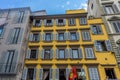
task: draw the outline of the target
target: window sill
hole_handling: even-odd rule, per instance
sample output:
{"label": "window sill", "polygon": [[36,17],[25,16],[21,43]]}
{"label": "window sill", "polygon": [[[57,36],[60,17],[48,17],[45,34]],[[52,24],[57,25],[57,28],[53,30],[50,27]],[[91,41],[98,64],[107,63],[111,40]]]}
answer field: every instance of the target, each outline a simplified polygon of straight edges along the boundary
{"label": "window sill", "polygon": [[50,59],[40,59],[43,60],[52,60],[54,58]]}
{"label": "window sill", "polygon": [[108,35],[120,35],[120,33],[108,33]]}
{"label": "window sill", "polygon": [[43,25],[46,27],[53,27],[53,25]]}
{"label": "window sill", "polygon": [[48,41],[44,40],[43,42],[52,42],[52,40]]}
{"label": "window sill", "polygon": [[39,41],[30,41],[28,42],[35,43],[41,42]]}
{"label": "window sill", "polygon": [[92,40],[81,40],[84,42],[90,42]]}
{"label": "window sill", "polygon": [[70,40],[68,41],[75,42],[80,40]]}
{"label": "window sill", "polygon": [[38,28],[42,26],[40,26],[33,26],[33,28]]}
{"label": "window sill", "polygon": [[84,26],[89,25],[87,23],[85,24],[80,24],[80,26]]}
{"label": "window sill", "polygon": [[111,52],[113,51],[95,51],[101,53],[106,53]]}
{"label": "window sill", "polygon": [[67,40],[55,40],[58,42],[65,42]]}
{"label": "window sill", "polygon": [[38,58],[24,58],[27,60],[38,60]]}
{"label": "window sill", "polygon": [[71,24],[67,25],[71,27],[72,26],[76,26],[76,24],[72,24],[70,25]]}
{"label": "window sill", "polygon": [[103,33],[99,34],[93,34],[92,32],[92,35],[98,35],[96,36],[101,35],[105,35]]}
{"label": "window sill", "polygon": [[97,60],[97,58],[85,58],[85,60]]}
{"label": "window sill", "polygon": [[70,58],[70,60],[82,60],[82,58]]}
{"label": "window sill", "polygon": [[119,15],[120,13],[114,13],[112,14],[104,14],[101,16],[105,16],[114,15]]}
{"label": "window sill", "polygon": [[56,58],[56,60],[67,60],[69,58],[60,59],[62,58]]}
{"label": "window sill", "polygon": [[66,25],[57,25],[55,26],[60,27],[64,26]]}

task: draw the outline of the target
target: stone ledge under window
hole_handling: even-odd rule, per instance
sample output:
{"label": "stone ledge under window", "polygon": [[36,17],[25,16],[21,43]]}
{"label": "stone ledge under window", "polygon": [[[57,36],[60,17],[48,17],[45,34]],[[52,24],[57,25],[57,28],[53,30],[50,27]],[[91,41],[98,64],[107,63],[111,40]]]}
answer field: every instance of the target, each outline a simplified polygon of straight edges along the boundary
{"label": "stone ledge under window", "polygon": [[97,58],[85,58],[85,60],[97,60]]}

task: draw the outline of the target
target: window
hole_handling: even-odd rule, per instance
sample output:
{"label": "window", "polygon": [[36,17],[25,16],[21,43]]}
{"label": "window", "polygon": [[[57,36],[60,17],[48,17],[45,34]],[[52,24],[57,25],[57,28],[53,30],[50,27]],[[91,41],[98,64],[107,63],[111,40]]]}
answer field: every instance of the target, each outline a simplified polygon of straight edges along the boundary
{"label": "window", "polygon": [[35,80],[36,76],[36,69],[32,68],[28,68],[27,77],[27,79],[25,80]]}
{"label": "window", "polygon": [[13,43],[17,44],[20,32],[20,28],[14,28],[14,33],[12,38],[12,42],[10,43],[12,43],[15,44]]}
{"label": "window", "polygon": [[46,33],[45,38],[46,41],[51,41],[51,33]]}
{"label": "window", "polygon": [[56,40],[59,41],[63,41],[67,39],[67,32],[65,32],[59,31],[61,32],[56,32]]}
{"label": "window", "polygon": [[100,25],[91,25],[91,30],[93,34],[102,34],[102,30]]}
{"label": "window", "polygon": [[90,80],[101,80],[99,78],[98,69],[94,67],[89,67],[88,69]]}
{"label": "window", "polygon": [[2,26],[0,26],[0,37],[4,36],[3,35],[4,27]]}
{"label": "window", "polygon": [[68,18],[68,22],[69,26],[72,26],[76,24],[76,23],[74,18],[70,18],[69,20]]}
{"label": "window", "polygon": [[33,42],[40,41],[40,34],[38,33],[30,33],[29,40],[30,41],[35,41]]}
{"label": "window", "polygon": [[38,27],[41,26],[42,22],[42,20],[36,19],[33,20],[33,25],[34,27]]}
{"label": "window", "polygon": [[104,13],[106,14],[110,14],[119,13],[119,10],[117,6],[115,5],[117,4],[105,4],[107,5],[103,5]]}
{"label": "window", "polygon": [[79,32],[68,32],[68,36],[69,40],[75,41],[73,40],[79,40],[80,36],[79,38]]}
{"label": "window", "polygon": [[64,26],[66,24],[66,20],[64,19],[56,19],[56,24],[59,26]]}
{"label": "window", "polygon": [[114,33],[120,33],[120,21],[115,21],[111,22],[111,23],[114,30]]}
{"label": "window", "polygon": [[111,51],[112,49],[112,48],[111,44],[109,40],[105,40],[107,41],[96,41],[95,40],[94,45],[96,49],[96,51],[101,51],[99,52],[104,51]]}
{"label": "window", "polygon": [[87,60],[88,59],[95,58],[93,50],[93,48],[87,47],[85,47],[85,52]]}
{"label": "window", "polygon": [[85,30],[87,31],[82,31],[82,37],[83,41],[90,41],[91,40],[89,31]]}
{"label": "window", "polygon": [[118,46],[118,52],[120,56],[120,46]]}
{"label": "window", "polygon": [[59,49],[59,57],[60,59],[64,59],[65,57],[65,53],[64,49]]}
{"label": "window", "polygon": [[18,52],[15,50],[9,50],[5,52],[3,52],[2,57],[0,61],[1,62],[3,63],[0,63],[0,73],[4,73],[7,74],[5,73],[10,74],[15,74],[16,73],[17,65],[18,61],[17,63],[18,57]]}
{"label": "window", "polygon": [[64,33],[59,33],[58,36],[58,40],[64,40]]}
{"label": "window", "polygon": [[56,51],[56,58],[59,59],[64,59],[68,58],[69,54],[68,56],[68,49],[65,49],[65,47],[59,47],[61,48],[57,48]]}
{"label": "window", "polygon": [[48,20],[44,20],[44,25],[47,26],[52,26],[53,24],[53,19],[46,19]]}
{"label": "window", "polygon": [[41,59],[52,59],[53,57],[53,49],[52,49],[48,47],[47,47],[43,49],[41,53]]}
{"label": "window", "polygon": [[115,72],[114,74],[114,69],[112,68],[105,68],[105,72],[107,77],[107,79],[116,79]]}
{"label": "window", "polygon": [[18,19],[18,23],[22,23],[23,21],[25,11],[24,13],[24,11],[20,11],[18,15],[19,16]]}
{"label": "window", "polygon": [[45,59],[50,59],[50,52],[51,54],[50,49],[45,49],[44,58]]}
{"label": "window", "polygon": [[30,48],[32,49],[28,49],[26,55],[26,59],[37,59],[38,58],[38,54],[39,50],[35,48]]}
{"label": "window", "polygon": [[80,25],[83,25],[87,24],[87,18],[83,17],[81,18],[80,19]]}
{"label": "window", "polygon": [[91,9],[93,9],[93,4],[92,2]]}
{"label": "window", "polygon": [[73,59],[78,59],[82,58],[82,49],[80,48],[72,48],[71,50],[71,47],[69,51],[70,55],[70,58]]}

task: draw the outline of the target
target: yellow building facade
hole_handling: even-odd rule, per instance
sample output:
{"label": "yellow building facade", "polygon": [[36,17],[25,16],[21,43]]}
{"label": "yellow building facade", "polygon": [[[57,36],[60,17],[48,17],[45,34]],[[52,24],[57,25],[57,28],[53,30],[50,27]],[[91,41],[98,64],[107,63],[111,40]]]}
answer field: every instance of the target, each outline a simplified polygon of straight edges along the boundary
{"label": "yellow building facade", "polygon": [[56,15],[33,16],[31,16],[31,28],[30,32],[28,45],[28,49],[26,53],[25,64],[22,79],[25,80],[68,80],[69,75],[70,71],[73,66],[77,68],[76,69],[78,74],[78,80],[104,80],[108,78],[109,79],[120,79],[120,72],[116,63],[116,58],[115,60],[114,52],[112,52],[112,48],[106,31],[105,27],[101,18],[91,19],[87,20],[87,14],[84,10],[80,9],[82,10],[70,10],[66,11],[66,14]]}

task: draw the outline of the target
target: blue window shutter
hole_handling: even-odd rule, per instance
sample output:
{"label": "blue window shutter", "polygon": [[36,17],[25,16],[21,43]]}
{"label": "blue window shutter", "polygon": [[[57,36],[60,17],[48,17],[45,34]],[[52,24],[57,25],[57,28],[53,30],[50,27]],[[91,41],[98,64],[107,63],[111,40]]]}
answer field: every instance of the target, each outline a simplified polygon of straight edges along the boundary
{"label": "blue window shutter", "polygon": [[58,49],[56,49],[56,56],[57,60],[59,57],[58,53]]}
{"label": "blue window shutter", "polygon": [[29,48],[26,53],[26,59],[30,59],[31,50]]}
{"label": "blue window shutter", "polygon": [[68,38],[68,33],[66,32],[64,32],[64,40],[67,40]]}
{"label": "blue window shutter", "polygon": [[89,32],[86,32],[86,40],[90,40],[90,36]]}
{"label": "blue window shutter", "polygon": [[68,40],[71,40],[71,35],[69,31],[68,34]]}
{"label": "blue window shutter", "polygon": [[29,41],[32,41],[33,39],[33,33],[30,33],[29,37]]}
{"label": "blue window shutter", "polygon": [[106,40],[105,42],[107,50],[108,51],[112,51],[112,48],[110,40]]}
{"label": "blue window shutter", "polygon": [[54,19],[52,19],[52,24],[50,25],[54,25]]}
{"label": "blue window shutter", "polygon": [[44,59],[44,49],[42,49],[41,59]]}
{"label": "blue window shutter", "polygon": [[12,63],[11,72],[16,73],[17,71],[18,62],[19,58],[19,55],[17,50],[15,50],[15,51]]}
{"label": "blue window shutter", "polygon": [[54,69],[50,68],[50,73],[49,80],[53,80],[52,77],[53,70]]}
{"label": "blue window shutter", "polygon": [[69,58],[68,49],[65,49],[65,58]]}
{"label": "blue window shutter", "polygon": [[36,80],[36,68],[34,68],[33,80]]}
{"label": "blue window shutter", "polygon": [[72,49],[71,48],[69,49],[70,57],[72,60]]}
{"label": "blue window shutter", "polygon": [[36,20],[34,18],[33,22],[33,26],[35,26]]}
{"label": "blue window shutter", "polygon": [[91,49],[90,47],[89,52],[91,56],[91,58],[95,58],[94,53],[92,47]]}
{"label": "blue window shutter", "polygon": [[56,19],[56,25],[58,25],[58,19]]}
{"label": "blue window shutter", "polygon": [[37,40],[38,41],[40,41],[40,38],[41,34],[39,33]]}
{"label": "blue window shutter", "polygon": [[[3,51],[1,55],[2,57],[0,59],[0,64],[6,64],[8,59],[9,53],[7,51]],[[0,66],[0,70],[1,74],[3,72],[5,72],[6,66],[7,65],[4,65]]]}
{"label": "blue window shutter", "polygon": [[42,40],[45,41],[45,33],[42,33]]}
{"label": "blue window shutter", "polygon": [[97,29],[99,35],[100,34],[102,33],[102,29],[100,25],[97,25]]}
{"label": "blue window shutter", "polygon": [[59,69],[58,68],[54,70],[56,70],[55,73],[56,71],[55,76],[56,74],[55,78],[57,79],[54,80],[59,80]]}
{"label": "blue window shutter", "polygon": [[41,68],[39,74],[39,80],[43,80],[43,68]]}
{"label": "blue window shutter", "polygon": [[46,18],[44,21],[44,26],[48,25],[47,24],[46,22],[47,22]]}
{"label": "blue window shutter", "polygon": [[63,19],[63,25],[66,25],[66,19]]}
{"label": "blue window shutter", "polygon": [[39,49],[37,49],[36,54],[36,59],[38,59],[39,51]]}
{"label": "blue window shutter", "polygon": [[94,31],[93,25],[90,25],[91,30],[92,34],[95,34]]}
{"label": "blue window shutter", "polygon": [[51,36],[51,41],[54,40],[54,33],[52,31]]}
{"label": "blue window shutter", "polygon": [[97,46],[97,41],[94,41],[94,46],[96,50],[96,51],[100,51],[99,48],[98,44]]}
{"label": "blue window shutter", "polygon": [[80,40],[80,37],[79,32],[76,32],[77,36],[77,40]]}
{"label": "blue window shutter", "polygon": [[78,48],[79,58],[82,58],[82,49],[80,48]]}
{"label": "blue window shutter", "polygon": [[56,40],[58,40],[58,32],[56,32]]}
{"label": "blue window shutter", "polygon": [[50,51],[50,59],[54,58],[53,57],[54,51],[52,48]]}
{"label": "blue window shutter", "polygon": [[21,43],[23,38],[24,29],[22,28],[21,27],[20,32],[18,40],[18,43]]}
{"label": "blue window shutter", "polygon": [[85,50],[86,58],[90,58],[89,48],[85,48]]}
{"label": "blue window shutter", "polygon": [[28,69],[26,68],[25,67],[22,73],[22,80],[26,80],[27,79],[27,75]]}
{"label": "blue window shutter", "polygon": [[85,32],[82,32],[82,39],[85,40],[86,40],[86,37]]}
{"label": "blue window shutter", "polygon": [[66,68],[66,80],[69,80],[69,76],[71,68],[70,70],[70,68]]}

